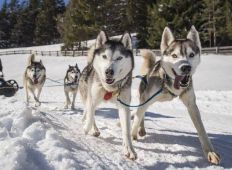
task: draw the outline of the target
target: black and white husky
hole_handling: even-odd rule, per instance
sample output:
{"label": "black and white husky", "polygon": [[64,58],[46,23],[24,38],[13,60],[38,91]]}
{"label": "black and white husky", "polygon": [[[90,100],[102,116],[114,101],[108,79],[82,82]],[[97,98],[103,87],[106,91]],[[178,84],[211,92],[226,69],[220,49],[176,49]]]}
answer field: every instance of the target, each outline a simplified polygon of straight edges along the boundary
{"label": "black and white husky", "polygon": [[[42,62],[42,60],[38,61],[35,61],[35,55],[33,54],[29,56],[27,66],[24,75],[23,79],[24,81],[24,87],[26,91],[26,101],[28,105],[29,103],[30,94],[32,95],[36,103],[35,106],[39,106],[40,104],[39,98],[40,98],[41,91],[46,79],[46,70]],[[36,93],[37,90],[37,95]]]}
{"label": "black and white husky", "polygon": [[99,136],[100,134],[99,130],[96,125],[94,116],[96,107],[102,102],[106,101],[110,101],[116,103],[119,111],[120,123],[121,121],[124,155],[132,160],[136,159],[136,154],[133,148],[132,143],[130,131],[131,131],[130,118],[130,112],[129,108],[122,105],[116,100],[119,94],[119,97],[124,99],[125,102],[130,103],[131,97],[131,91],[132,71],[134,67],[134,59],[132,51],[132,42],[131,37],[129,33],[125,33],[120,40],[109,40],[105,32],[101,31],[98,36],[96,40],[96,44],[90,49],[88,59],[88,65],[84,69],[81,75],[79,84],[79,88],[82,100],[85,106],[83,121],[85,121],[84,128],[85,133],[88,134],[92,128],[93,136]]}
{"label": "black and white husky", "polygon": [[[66,110],[71,103],[71,108],[71,109],[75,109],[75,100],[78,89],[78,85],[80,76],[80,71],[77,64],[74,66],[70,66],[69,64],[69,67],[66,73],[66,75],[64,79],[64,91],[66,98],[65,108]],[[71,93],[73,96],[73,98],[72,103],[70,100],[69,93]]]}
{"label": "black and white husky", "polygon": [[180,99],[187,108],[194,125],[196,127],[203,150],[204,153],[209,162],[216,164],[219,164],[220,160],[220,156],[216,153],[207,135],[201,119],[200,113],[198,108],[196,104],[196,99],[194,91],[193,84],[192,76],[200,62],[201,49],[201,45],[198,32],[193,25],[188,34],[186,39],[175,39],[171,31],[168,27],[165,28],[162,36],[161,47],[161,60],[157,61],[153,52],[149,50],[140,51],[145,60],[142,70],[146,73],[146,77],[147,83],[141,82],[139,91],[140,95],[140,103],[143,103],[148,100],[151,96],[161,89],[162,91],[158,96],[154,97],[151,101],[139,108],[134,115],[134,120],[132,128],[132,135],[133,139],[137,139],[137,134],[143,136],[146,134],[144,126],[144,114],[150,105],[157,101],[169,101],[177,97]]}

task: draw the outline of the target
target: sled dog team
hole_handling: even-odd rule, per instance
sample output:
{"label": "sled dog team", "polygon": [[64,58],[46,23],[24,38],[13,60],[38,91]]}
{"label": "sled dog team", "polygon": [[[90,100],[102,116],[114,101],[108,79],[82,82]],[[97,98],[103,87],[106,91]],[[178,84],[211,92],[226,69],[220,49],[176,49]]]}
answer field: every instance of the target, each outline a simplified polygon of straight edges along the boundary
{"label": "sled dog team", "polygon": [[[66,98],[65,109],[71,104],[72,110],[75,106],[75,100],[78,88],[80,93],[82,102],[85,106],[83,121],[85,134],[90,133],[96,137],[100,135],[100,132],[95,121],[95,112],[96,108],[101,102],[108,101],[114,102],[117,105],[122,132],[123,148],[124,155],[130,159],[135,160],[137,156],[132,144],[132,139],[137,140],[138,136],[145,136],[146,132],[144,124],[144,114],[150,105],[157,101],[170,101],[178,96],[186,107],[197,131],[204,154],[210,163],[216,164],[220,164],[220,156],[215,151],[208,137],[202,122],[199,110],[196,104],[196,99],[193,84],[192,76],[195,72],[200,62],[201,46],[199,35],[194,26],[192,26],[185,39],[176,39],[171,31],[167,26],[163,31],[161,43],[160,47],[161,51],[161,59],[157,61],[154,53],[149,50],[141,50],[141,54],[144,58],[144,62],[142,66],[142,71],[145,81],[141,81],[139,89],[139,96],[140,104],[145,103],[145,104],[139,107],[133,115],[133,122],[131,127],[131,116],[129,107],[118,101],[117,98],[122,99],[125,103],[130,104],[131,98],[132,73],[134,66],[134,57],[132,51],[132,41],[129,33],[125,33],[120,40],[109,39],[104,31],[101,31],[97,37],[95,45],[91,47],[88,53],[88,63],[81,73],[77,65],[73,66],[69,66],[64,81],[64,90]],[[29,92],[33,97],[37,106],[41,105],[39,99],[41,91],[46,79],[46,70],[41,60],[35,62],[35,56],[31,55],[28,60],[28,64],[24,76],[24,84],[26,91],[26,99],[29,104]],[[159,90],[162,90],[159,94],[146,103],[148,99]],[[73,93],[72,103],[68,94]]]}

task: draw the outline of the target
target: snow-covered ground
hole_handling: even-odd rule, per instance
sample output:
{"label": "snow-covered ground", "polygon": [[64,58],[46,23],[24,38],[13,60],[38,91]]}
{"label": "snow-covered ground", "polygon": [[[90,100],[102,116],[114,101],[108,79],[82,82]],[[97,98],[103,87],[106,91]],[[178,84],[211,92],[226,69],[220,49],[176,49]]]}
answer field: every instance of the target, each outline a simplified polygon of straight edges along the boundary
{"label": "snow-covered ground", "polygon": [[[115,106],[109,103],[102,104],[98,109],[96,113],[96,121],[102,135],[98,138],[88,135],[84,135],[81,122],[83,106],[80,100],[79,93],[76,103],[76,110],[64,110],[64,96],[63,87],[59,86],[53,87],[48,87],[56,84],[47,80],[42,92],[41,97],[42,105],[37,109],[30,109],[25,106],[25,94],[24,90],[19,90],[15,97],[7,98],[0,96],[0,170],[47,170],[58,169],[62,170],[77,169],[149,169],[153,170],[172,169],[232,169],[232,70],[232,56],[214,55],[203,55],[201,64],[194,77],[197,100],[201,113],[204,124],[209,135],[216,150],[221,154],[222,162],[220,166],[216,166],[209,164],[203,155],[195,129],[183,104],[177,99],[171,102],[159,103],[152,105],[146,113],[145,124],[146,122],[147,136],[133,143],[138,156],[137,161],[131,161],[124,158],[121,153],[122,147],[121,130],[116,124],[118,116]],[[47,69],[47,76],[55,80],[62,82],[68,65],[77,63],[82,70],[86,63],[86,57],[71,58],[65,57],[47,57],[43,56],[42,59]],[[13,55],[11,56],[1,56],[6,79],[15,79],[22,86],[22,79],[28,55]],[[136,66],[134,74],[139,74],[139,70],[142,60],[139,56],[135,58]],[[138,80],[133,80],[134,100],[136,97],[136,90],[138,87]]]}

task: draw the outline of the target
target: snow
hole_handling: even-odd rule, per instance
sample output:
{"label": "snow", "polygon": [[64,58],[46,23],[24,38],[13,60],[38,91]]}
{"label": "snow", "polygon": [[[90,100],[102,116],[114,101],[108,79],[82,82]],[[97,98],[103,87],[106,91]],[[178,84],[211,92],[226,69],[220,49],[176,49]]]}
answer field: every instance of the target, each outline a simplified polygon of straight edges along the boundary
{"label": "snow", "polygon": [[[202,62],[194,77],[194,84],[196,91],[197,103],[201,112],[203,122],[215,148],[221,155],[222,159],[221,165],[217,166],[209,164],[203,155],[197,135],[186,109],[181,102],[177,99],[171,102],[157,103],[151,106],[146,113],[145,124],[147,131],[147,136],[138,140],[133,142],[138,158],[135,162],[128,160],[122,156],[122,147],[121,130],[117,125],[118,116],[116,107],[108,102],[103,104],[96,110],[96,122],[101,132],[100,138],[96,138],[89,135],[84,135],[82,122],[81,121],[83,109],[79,94],[76,103],[76,110],[63,109],[65,100],[62,86],[50,87],[58,84],[47,80],[41,94],[42,105],[38,108],[27,108],[25,104],[25,94],[24,90],[19,90],[15,96],[10,98],[0,96],[0,169],[9,170],[49,170],[56,169],[60,170],[73,169],[185,169],[232,169],[232,107],[231,103],[232,99],[232,74],[231,70],[232,56],[216,55],[202,55]],[[44,56],[40,57],[47,69],[47,76],[55,80],[62,82],[68,65],[77,63],[82,70],[86,63],[86,57],[80,57],[75,58],[67,57],[49,57]],[[1,56],[6,79],[15,79],[22,87],[22,79],[28,55],[10,55],[8,56]],[[137,103],[136,94],[139,80],[135,79],[133,85],[133,103]],[[136,67],[134,71],[135,75],[139,74],[140,66],[142,62],[141,57],[135,57]],[[52,50],[48,46],[43,48]],[[43,49],[38,46],[38,50]]]}

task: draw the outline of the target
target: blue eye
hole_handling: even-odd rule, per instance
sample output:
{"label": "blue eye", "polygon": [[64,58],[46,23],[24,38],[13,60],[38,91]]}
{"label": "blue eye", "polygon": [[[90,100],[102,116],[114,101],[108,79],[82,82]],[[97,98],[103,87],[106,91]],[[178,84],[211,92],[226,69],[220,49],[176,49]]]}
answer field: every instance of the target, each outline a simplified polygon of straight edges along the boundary
{"label": "blue eye", "polygon": [[118,61],[122,59],[124,57],[121,56],[119,57],[115,60],[119,60]]}
{"label": "blue eye", "polygon": [[105,59],[108,57],[105,55],[103,55],[102,58]]}

